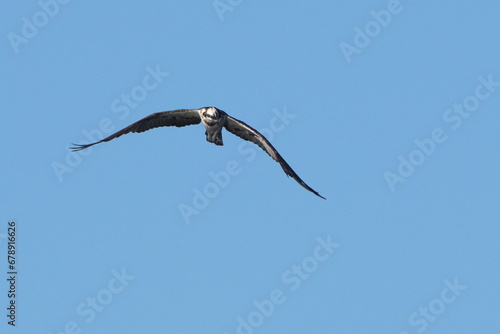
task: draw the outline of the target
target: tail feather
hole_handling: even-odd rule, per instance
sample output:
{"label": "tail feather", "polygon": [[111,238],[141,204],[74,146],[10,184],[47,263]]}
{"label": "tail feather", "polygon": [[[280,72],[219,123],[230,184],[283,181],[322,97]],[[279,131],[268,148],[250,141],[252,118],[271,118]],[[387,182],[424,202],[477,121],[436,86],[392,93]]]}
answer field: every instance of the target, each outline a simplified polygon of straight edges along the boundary
{"label": "tail feather", "polygon": [[209,142],[213,143],[218,146],[223,146],[222,132],[216,132],[212,134],[208,133],[208,131],[206,131],[206,140]]}

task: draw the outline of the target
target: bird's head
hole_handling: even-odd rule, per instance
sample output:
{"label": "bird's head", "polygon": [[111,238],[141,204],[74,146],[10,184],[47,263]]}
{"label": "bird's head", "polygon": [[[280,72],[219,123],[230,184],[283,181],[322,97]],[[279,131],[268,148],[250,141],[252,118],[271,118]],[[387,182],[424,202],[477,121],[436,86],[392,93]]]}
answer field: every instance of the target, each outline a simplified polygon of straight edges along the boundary
{"label": "bird's head", "polygon": [[218,114],[219,110],[215,107],[211,106],[209,107],[205,107],[201,108],[201,110],[204,115],[211,116],[218,116]]}

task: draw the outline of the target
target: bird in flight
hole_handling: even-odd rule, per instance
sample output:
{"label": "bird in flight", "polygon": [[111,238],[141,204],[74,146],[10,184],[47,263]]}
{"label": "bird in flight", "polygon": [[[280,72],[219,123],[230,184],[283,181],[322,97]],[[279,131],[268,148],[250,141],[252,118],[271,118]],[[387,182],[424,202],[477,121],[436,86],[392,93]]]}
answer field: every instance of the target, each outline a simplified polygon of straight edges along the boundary
{"label": "bird in flight", "polygon": [[219,146],[223,146],[222,133],[222,128],[243,139],[254,143],[264,150],[269,156],[280,164],[286,175],[295,179],[300,185],[320,198],[326,199],[313,189],[306,184],[293,170],[278,152],[265,137],[256,130],[245,123],[230,116],[223,111],[215,107],[205,107],[197,109],[182,109],[160,112],[152,114],[97,142],[86,144],[74,144],[69,148],[73,151],[77,151],[85,149],[99,143],[106,142],[128,133],[141,133],[154,128],[166,126],[173,126],[180,127],[198,124],[202,122],[206,130],[205,133],[207,141]]}

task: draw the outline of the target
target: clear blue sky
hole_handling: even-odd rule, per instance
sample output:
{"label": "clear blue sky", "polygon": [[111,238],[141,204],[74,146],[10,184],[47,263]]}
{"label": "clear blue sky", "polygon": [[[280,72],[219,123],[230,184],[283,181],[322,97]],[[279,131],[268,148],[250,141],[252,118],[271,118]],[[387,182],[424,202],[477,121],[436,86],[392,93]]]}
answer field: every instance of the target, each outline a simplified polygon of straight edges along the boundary
{"label": "clear blue sky", "polygon": [[[163,2],[42,0],[5,3],[1,15],[1,90],[2,103],[0,183],[0,331],[4,333],[390,333],[500,333],[500,287],[500,161],[498,157],[500,118],[500,4],[496,1],[299,1],[192,0]],[[309,185],[327,198],[326,202],[303,189],[263,152],[226,132],[222,148],[206,142],[202,126],[157,129],[141,134],[130,134],[78,154],[70,154],[67,146],[116,131],[155,111],[215,105],[265,133],[286,160]],[[7,222],[17,221],[16,328],[7,325]]]}

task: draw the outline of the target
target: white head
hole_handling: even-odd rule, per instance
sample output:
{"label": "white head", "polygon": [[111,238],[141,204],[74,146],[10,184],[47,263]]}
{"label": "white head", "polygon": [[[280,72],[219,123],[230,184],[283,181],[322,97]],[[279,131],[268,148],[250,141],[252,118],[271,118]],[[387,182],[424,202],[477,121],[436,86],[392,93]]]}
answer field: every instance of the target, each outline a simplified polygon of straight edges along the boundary
{"label": "white head", "polygon": [[212,106],[208,107],[201,108],[203,113],[207,115],[213,116],[217,115],[217,108],[216,108]]}

